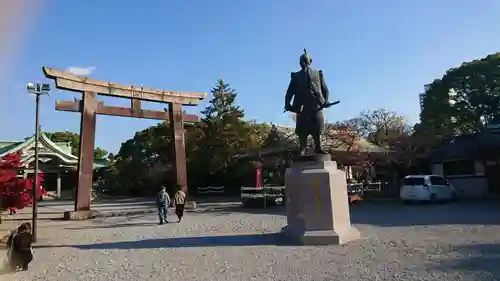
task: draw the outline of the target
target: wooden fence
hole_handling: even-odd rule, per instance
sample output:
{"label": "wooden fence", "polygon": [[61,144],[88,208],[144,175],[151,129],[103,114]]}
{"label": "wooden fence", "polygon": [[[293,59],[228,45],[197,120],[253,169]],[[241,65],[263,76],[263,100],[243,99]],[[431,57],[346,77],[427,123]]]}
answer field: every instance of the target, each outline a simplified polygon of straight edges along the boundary
{"label": "wooden fence", "polygon": [[[371,182],[364,188],[362,183],[354,184],[349,184],[347,188],[352,189],[361,190],[362,195],[364,199],[391,198],[398,198],[400,187],[386,182]],[[197,194],[203,196],[216,196],[225,195],[225,190],[224,186],[218,186],[216,187],[210,186],[206,187],[197,187]]]}
{"label": "wooden fence", "polygon": [[200,195],[220,195],[224,194],[225,190],[224,186],[220,186],[216,187],[209,186],[207,187],[197,187],[197,194]]}
{"label": "wooden fence", "polygon": [[399,186],[385,182],[370,182],[366,187],[362,188],[362,184],[359,184],[362,191],[362,194],[363,198],[367,199],[388,198],[398,198],[399,196],[399,190],[400,190]]}

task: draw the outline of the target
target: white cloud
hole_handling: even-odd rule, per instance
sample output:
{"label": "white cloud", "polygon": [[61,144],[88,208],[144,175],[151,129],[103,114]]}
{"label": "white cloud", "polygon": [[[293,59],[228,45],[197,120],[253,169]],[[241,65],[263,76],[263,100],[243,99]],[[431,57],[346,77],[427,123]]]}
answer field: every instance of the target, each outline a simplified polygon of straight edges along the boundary
{"label": "white cloud", "polygon": [[88,66],[90,67],[69,67],[65,70],[73,74],[78,75],[85,76],[89,75],[93,72],[95,71],[96,67],[92,66]]}

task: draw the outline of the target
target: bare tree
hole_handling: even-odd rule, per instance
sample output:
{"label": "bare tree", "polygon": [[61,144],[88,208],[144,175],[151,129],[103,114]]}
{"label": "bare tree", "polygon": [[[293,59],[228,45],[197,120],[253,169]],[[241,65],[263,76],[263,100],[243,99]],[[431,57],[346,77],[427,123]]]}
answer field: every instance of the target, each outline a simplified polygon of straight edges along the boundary
{"label": "bare tree", "polygon": [[377,145],[388,147],[394,138],[398,138],[403,135],[406,136],[411,135],[412,131],[412,127],[408,125],[404,117],[399,115],[395,112],[384,109],[378,109],[371,111],[362,111],[357,119],[357,124],[360,134],[360,136],[372,142]]}

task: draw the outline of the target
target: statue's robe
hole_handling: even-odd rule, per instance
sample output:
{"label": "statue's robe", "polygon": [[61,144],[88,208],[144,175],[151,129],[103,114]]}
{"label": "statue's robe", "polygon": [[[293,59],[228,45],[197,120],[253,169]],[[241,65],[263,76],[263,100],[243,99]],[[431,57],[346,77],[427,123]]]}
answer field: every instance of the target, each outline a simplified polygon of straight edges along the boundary
{"label": "statue's robe", "polygon": [[300,136],[319,134],[323,132],[325,123],[323,113],[322,106],[328,103],[329,91],[324,80],[322,71],[310,68],[306,68],[296,72],[291,72],[291,78],[285,98],[285,105],[290,105],[292,98],[291,111],[297,113],[295,133]]}

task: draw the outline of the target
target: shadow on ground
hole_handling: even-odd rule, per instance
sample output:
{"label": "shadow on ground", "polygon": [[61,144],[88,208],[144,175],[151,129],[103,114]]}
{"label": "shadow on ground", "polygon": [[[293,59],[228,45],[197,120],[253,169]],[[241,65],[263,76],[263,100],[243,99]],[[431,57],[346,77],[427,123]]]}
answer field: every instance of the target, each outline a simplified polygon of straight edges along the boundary
{"label": "shadow on ground", "polygon": [[[38,214],[37,220],[44,221],[61,221],[63,220],[63,216],[62,213],[60,217],[43,217],[44,214],[47,214],[45,213],[40,213],[42,214]],[[12,221],[10,222],[19,222],[30,221],[33,219],[30,217],[23,217],[25,218],[17,217],[14,217],[10,218],[6,218],[2,220],[6,222]]]}
{"label": "shadow on ground", "polygon": [[226,236],[212,236],[190,237],[181,237],[157,239],[152,239],[133,241],[116,242],[84,245],[36,245],[34,248],[70,247],[85,250],[100,250],[123,249],[146,249],[169,248],[211,247],[245,246],[281,245],[284,245],[282,237],[279,233],[274,233],[272,234],[236,235]]}
{"label": "shadow on ground", "polygon": [[90,226],[75,227],[71,227],[63,228],[66,230],[78,230],[99,229],[111,229],[127,227],[128,228],[139,227],[143,227],[158,226],[158,222],[148,222],[146,223],[123,223],[107,225],[98,225],[98,224]]}
{"label": "shadow on ground", "polygon": [[0,267],[0,275],[7,275],[14,274],[18,271],[16,271],[5,266],[4,265],[1,269]]}
{"label": "shadow on ground", "polygon": [[[146,207],[155,205],[153,200],[149,202],[139,201],[141,202],[116,201],[100,201],[92,202],[91,205],[98,208],[115,207],[122,205],[129,207]],[[39,204],[39,207],[48,207],[46,208],[55,207],[73,207],[73,203],[71,202],[62,202],[54,201],[56,202],[45,203]]]}
{"label": "shadow on ground", "polygon": [[[42,210],[38,212],[38,214],[53,215],[63,215],[64,211],[50,211]],[[7,220],[18,217],[18,216],[29,215],[31,215],[31,211],[29,214],[27,213],[20,213],[13,215],[6,215],[5,214],[4,219]]]}
{"label": "shadow on ground", "polygon": [[500,272],[500,244],[471,244],[469,245],[465,245],[452,248],[451,252],[446,256],[450,256],[453,258],[446,260],[441,260],[435,269],[447,272],[454,272],[459,271],[461,275],[473,275],[477,276],[478,274],[481,276],[480,280],[499,280]]}
{"label": "shadow on ground", "polygon": [[[13,269],[12,267],[7,264],[7,260],[5,259],[0,259],[0,275],[13,275],[17,273],[21,273],[22,272],[21,269],[17,268],[18,269]],[[1,278],[0,278],[0,280],[5,280]]]}
{"label": "shadow on ground", "polygon": [[280,215],[285,215],[285,207],[280,205],[276,206],[271,206],[266,208],[250,207],[244,207],[240,204],[234,205],[219,207],[214,207],[205,209],[198,211],[194,211],[197,213],[212,213],[222,215],[228,215],[232,213],[238,213],[257,214]]}

